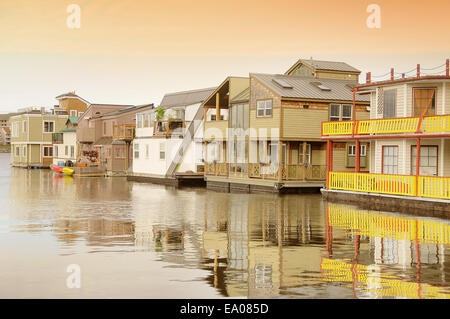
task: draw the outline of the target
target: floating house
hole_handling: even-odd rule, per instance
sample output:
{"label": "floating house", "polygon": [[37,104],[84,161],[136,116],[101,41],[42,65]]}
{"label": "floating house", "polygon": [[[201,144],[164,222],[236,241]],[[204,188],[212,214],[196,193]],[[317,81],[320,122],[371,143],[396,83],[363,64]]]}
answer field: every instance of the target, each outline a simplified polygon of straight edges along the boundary
{"label": "floating house", "polygon": [[[425,209],[433,211],[446,211],[450,202],[450,110],[450,86],[449,61],[440,67],[441,73],[436,69],[429,75],[417,65],[413,75],[408,77],[403,73],[399,78],[392,68],[390,79],[372,83],[370,72],[365,83],[354,87],[354,95],[370,97],[370,119],[329,122],[322,123],[322,141],[327,141],[327,181],[326,188],[323,192],[327,198],[339,198],[347,201],[370,202],[392,209],[409,208]],[[336,164],[336,147],[344,143],[353,143],[356,147],[350,151],[355,155],[355,166],[353,171],[342,171]],[[363,144],[371,149],[369,164],[362,171]]]}
{"label": "floating house", "polygon": [[78,116],[69,116],[65,124],[65,126],[61,131],[57,133],[53,133],[52,137],[53,151],[53,164],[61,166],[67,166],[71,167],[75,165],[77,158],[76,159],[77,152],[77,148],[76,131],[78,123]]}
{"label": "floating house", "polygon": [[77,140],[79,144],[78,162],[78,166],[94,167],[101,171],[105,171],[108,175],[123,175],[132,167],[132,147],[131,142],[134,138],[135,124],[136,113],[152,109],[154,104],[142,105],[138,106],[126,105],[91,104],[87,111],[80,118],[77,131]]}
{"label": "floating house", "polygon": [[[299,59],[285,74],[267,74],[251,73],[248,79],[228,77],[203,104],[206,111],[204,140],[206,152],[205,161],[205,177],[208,188],[221,191],[258,192],[277,192],[317,190],[324,186],[326,179],[326,143],[320,139],[321,122],[360,119],[369,119],[369,97],[357,95],[353,104],[352,88],[358,84],[359,70],[343,62],[308,60]],[[355,164],[352,148],[344,143],[340,148],[337,156],[341,170],[346,171],[352,170]],[[370,148],[366,144],[363,166],[369,168]]]}
{"label": "floating house", "polygon": [[133,144],[134,148],[133,171],[128,177],[129,180],[159,183],[171,185],[177,185],[189,183],[202,184],[204,171],[202,142],[203,138],[203,121],[204,113],[201,104],[214,90],[214,88],[201,89],[165,94],[158,108],[137,113],[136,122],[137,122],[136,135]]}
{"label": "floating house", "polygon": [[11,143],[12,147],[11,158],[11,163],[13,166],[26,167],[40,167],[45,168],[50,166],[53,162],[54,153],[53,140],[53,134],[61,131],[65,126],[70,114],[82,114],[87,108],[89,103],[72,92],[55,97],[60,103],[50,111],[46,111],[45,108],[31,108],[20,110],[18,114],[10,118],[11,130]]}

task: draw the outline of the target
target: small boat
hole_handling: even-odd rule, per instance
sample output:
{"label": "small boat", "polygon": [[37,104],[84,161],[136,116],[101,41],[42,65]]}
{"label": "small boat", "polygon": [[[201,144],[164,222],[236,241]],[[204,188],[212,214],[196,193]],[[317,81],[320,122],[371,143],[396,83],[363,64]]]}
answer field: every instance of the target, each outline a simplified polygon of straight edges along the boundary
{"label": "small boat", "polygon": [[66,168],[62,168],[62,173],[67,174],[65,175],[72,176],[74,174],[74,170],[70,168],[64,167]]}
{"label": "small boat", "polygon": [[51,167],[51,171],[52,169],[55,173],[59,173],[59,174],[63,173],[63,168],[55,165],[52,165]]}

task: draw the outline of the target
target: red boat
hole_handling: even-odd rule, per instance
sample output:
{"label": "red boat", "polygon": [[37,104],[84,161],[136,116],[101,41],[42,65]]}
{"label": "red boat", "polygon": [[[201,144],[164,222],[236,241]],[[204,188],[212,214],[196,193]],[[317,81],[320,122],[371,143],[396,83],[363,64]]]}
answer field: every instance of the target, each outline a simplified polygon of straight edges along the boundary
{"label": "red boat", "polygon": [[54,172],[61,174],[63,173],[63,168],[55,165],[52,165],[51,168]]}

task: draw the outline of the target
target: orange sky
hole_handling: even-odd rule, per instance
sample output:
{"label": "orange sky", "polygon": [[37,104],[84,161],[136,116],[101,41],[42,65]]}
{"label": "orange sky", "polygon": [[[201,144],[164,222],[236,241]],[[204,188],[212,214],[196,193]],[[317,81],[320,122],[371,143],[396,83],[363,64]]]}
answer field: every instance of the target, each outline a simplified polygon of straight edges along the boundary
{"label": "orange sky", "polygon": [[[411,69],[417,63],[432,66],[441,64],[450,54],[450,1],[446,0],[376,0],[368,1],[346,0],[337,1],[325,0],[316,1],[290,0],[269,1],[253,0],[193,0],[189,1],[175,0],[154,1],[146,0],[0,0],[0,66],[2,70],[0,77],[0,112],[30,105],[53,105],[55,96],[67,90],[75,90],[92,102],[135,103],[159,102],[164,93],[217,85],[228,75],[245,75],[251,72],[267,72],[282,73],[299,57],[336,60],[342,60],[364,71],[384,73],[394,66],[399,70]],[[66,25],[67,5],[75,3],[81,6],[81,29],[69,29]],[[381,29],[370,29],[366,27],[367,5],[377,3],[381,9]]]}

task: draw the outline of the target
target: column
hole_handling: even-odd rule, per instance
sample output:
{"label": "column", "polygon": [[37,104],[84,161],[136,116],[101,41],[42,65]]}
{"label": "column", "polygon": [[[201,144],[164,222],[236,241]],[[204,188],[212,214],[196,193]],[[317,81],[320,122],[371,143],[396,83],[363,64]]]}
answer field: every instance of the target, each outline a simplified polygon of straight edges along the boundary
{"label": "column", "polygon": [[220,119],[220,102],[219,93],[216,93],[216,121],[219,121]]}
{"label": "column", "polygon": [[355,172],[359,173],[360,171],[360,143],[359,139],[356,139],[356,146],[355,163]]}
{"label": "column", "polygon": [[307,157],[306,159],[307,142],[305,141],[304,140],[302,147],[303,145],[303,152],[302,156],[303,168],[302,166],[303,174],[303,179],[305,182],[306,178],[307,168],[305,165],[306,161]]}

